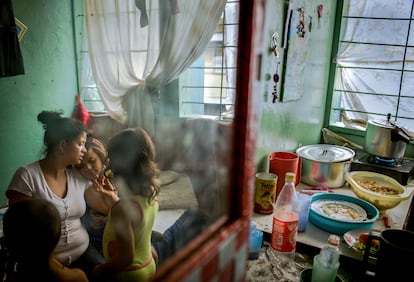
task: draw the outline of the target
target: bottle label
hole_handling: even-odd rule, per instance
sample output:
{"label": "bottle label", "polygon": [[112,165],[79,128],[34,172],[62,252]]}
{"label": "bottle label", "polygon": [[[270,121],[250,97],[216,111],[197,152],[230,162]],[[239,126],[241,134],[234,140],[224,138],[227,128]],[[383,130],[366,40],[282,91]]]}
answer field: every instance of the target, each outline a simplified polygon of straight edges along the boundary
{"label": "bottle label", "polygon": [[275,200],[275,193],[277,180],[276,176],[270,173],[257,173],[256,176],[255,193],[254,212],[260,214],[272,214],[274,209],[273,208],[273,204]]}
{"label": "bottle label", "polygon": [[275,213],[275,215],[273,218],[272,234],[271,239],[271,247],[276,250],[282,252],[291,252],[295,251],[296,247],[296,240],[298,229],[298,224],[299,218],[297,213],[292,212],[288,211],[284,211],[283,214],[279,213]]}

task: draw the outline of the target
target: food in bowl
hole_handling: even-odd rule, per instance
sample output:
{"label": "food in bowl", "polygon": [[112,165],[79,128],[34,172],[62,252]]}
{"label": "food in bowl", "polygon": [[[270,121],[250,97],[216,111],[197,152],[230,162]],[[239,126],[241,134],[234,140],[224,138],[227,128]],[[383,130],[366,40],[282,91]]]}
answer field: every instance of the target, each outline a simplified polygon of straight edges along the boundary
{"label": "food in bowl", "polygon": [[366,219],[367,215],[365,210],[356,204],[347,201],[339,200],[321,199],[313,202],[312,201],[311,208],[322,215],[333,219],[345,221],[362,221]]}
{"label": "food in bowl", "polygon": [[[368,229],[372,228],[374,223],[379,217],[379,211],[375,206],[368,202],[353,196],[351,196],[333,193],[319,193],[312,196],[312,202],[309,216],[309,220],[312,224],[321,229],[334,234],[344,234],[350,230],[363,228]],[[340,213],[328,214],[324,213],[324,205],[333,203],[339,204],[338,209],[335,209]],[[350,216],[343,217],[348,212],[342,213],[347,209],[352,210],[353,216],[355,212],[359,216],[354,219]]]}
{"label": "food in bowl", "polygon": [[[350,247],[356,251],[362,254],[364,254],[369,234],[370,233],[376,234],[377,233],[381,231],[374,229],[354,229],[356,230],[351,230],[347,232],[343,235],[344,240],[348,245]],[[377,254],[379,250],[379,246],[380,242],[378,239],[372,238],[370,246],[370,254],[373,255]]]}
{"label": "food in bowl", "polygon": [[[367,243],[368,235],[370,234],[366,233],[361,233],[358,239],[357,246],[358,244],[358,242],[361,246],[359,248],[361,248],[365,249],[366,243]],[[375,253],[378,251],[379,245],[379,240],[377,239],[372,239],[371,244],[371,253]],[[357,247],[356,245],[357,249],[358,247],[358,245]]]}
{"label": "food in bowl", "polygon": [[[366,247],[366,243],[362,243],[361,241],[357,241],[353,247],[353,248],[362,253],[364,253]],[[379,247],[378,249],[379,245],[377,244],[373,244],[375,245],[371,245],[370,250],[370,254],[374,255],[378,253]]]}
{"label": "food in bowl", "polygon": [[363,188],[369,190],[373,192],[379,193],[383,195],[396,195],[400,194],[400,191],[395,190],[392,186],[381,184],[373,180],[366,179],[362,178],[363,179],[355,179],[356,182]]}
{"label": "food in bowl", "polygon": [[408,190],[394,179],[385,175],[368,171],[353,171],[345,174],[346,181],[350,184],[351,188],[356,195],[356,196],[373,204],[381,211],[396,207],[400,202],[409,199],[412,191]]}

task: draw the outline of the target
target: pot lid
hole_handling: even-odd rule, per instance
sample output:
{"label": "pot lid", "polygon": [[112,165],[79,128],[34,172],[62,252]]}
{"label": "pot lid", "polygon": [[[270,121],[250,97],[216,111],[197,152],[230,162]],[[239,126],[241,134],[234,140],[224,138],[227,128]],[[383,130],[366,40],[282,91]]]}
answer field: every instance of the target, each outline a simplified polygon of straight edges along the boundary
{"label": "pot lid", "polygon": [[386,128],[392,129],[396,127],[395,123],[393,123],[388,120],[369,120],[368,123],[370,123],[376,126]]}
{"label": "pot lid", "polygon": [[298,148],[296,152],[299,156],[313,161],[324,162],[340,162],[349,160],[354,157],[355,153],[352,149],[346,147],[327,144],[317,144],[313,145],[309,145]]}
{"label": "pot lid", "polygon": [[399,129],[399,128],[395,121],[391,121],[391,113],[387,113],[387,119],[385,120],[368,120],[368,123],[372,124],[376,126],[385,128],[394,129],[394,128]]}

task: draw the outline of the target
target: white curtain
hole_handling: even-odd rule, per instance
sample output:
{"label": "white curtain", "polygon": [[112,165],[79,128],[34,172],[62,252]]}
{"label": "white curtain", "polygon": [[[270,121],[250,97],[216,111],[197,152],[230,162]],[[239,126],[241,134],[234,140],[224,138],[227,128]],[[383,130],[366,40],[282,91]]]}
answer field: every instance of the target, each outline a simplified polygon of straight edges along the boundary
{"label": "white curtain", "polygon": [[[393,19],[410,18],[412,0],[385,1],[381,0],[347,0],[344,7],[344,15],[357,18],[344,18],[342,24],[341,39],[345,41],[375,43],[379,45],[372,45],[349,43],[344,42],[340,44],[337,57],[338,68],[336,78],[336,87],[345,91],[340,97],[340,107],[346,109],[353,109],[357,112],[343,112],[344,117],[348,120],[364,122],[368,119],[376,119],[381,118],[376,114],[383,114],[390,113],[395,116],[397,107],[399,116],[414,116],[413,102],[404,102],[404,100],[398,100],[398,95],[413,96],[414,86],[410,81],[408,74],[404,74],[405,80],[401,81],[401,70],[405,62],[404,69],[413,70],[412,62],[413,56],[409,54],[414,51],[407,48],[408,56],[404,57],[404,47],[381,45],[385,44],[406,45],[409,20],[400,20],[362,19],[357,17],[395,18]],[[360,95],[351,92],[373,93],[385,95]],[[402,87],[400,93],[400,82]]]}
{"label": "white curtain", "polygon": [[115,119],[131,126],[143,126],[152,136],[154,132],[154,114],[151,99],[159,96],[159,89],[176,78],[196,59],[201,55],[211,38],[226,4],[226,0],[134,0],[85,0],[85,13],[90,57],[93,74],[103,102],[109,114]]}

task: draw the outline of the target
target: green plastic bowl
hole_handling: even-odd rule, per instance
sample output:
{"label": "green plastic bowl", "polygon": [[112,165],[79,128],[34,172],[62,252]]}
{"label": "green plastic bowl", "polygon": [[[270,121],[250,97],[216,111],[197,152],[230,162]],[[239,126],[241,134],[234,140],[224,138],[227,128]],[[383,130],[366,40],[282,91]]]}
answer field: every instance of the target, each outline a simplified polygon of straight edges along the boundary
{"label": "green plastic bowl", "polygon": [[338,220],[314,211],[311,207],[309,215],[309,221],[313,224],[321,229],[334,234],[342,235],[347,232],[354,229],[372,229],[374,222],[379,218],[380,212],[375,206],[368,202],[364,200],[360,199],[356,197],[332,193],[322,193],[318,194],[314,194],[312,197],[312,202],[323,199],[330,200],[338,200],[350,202],[357,205],[361,207],[366,211],[367,217],[364,221],[358,221]]}

